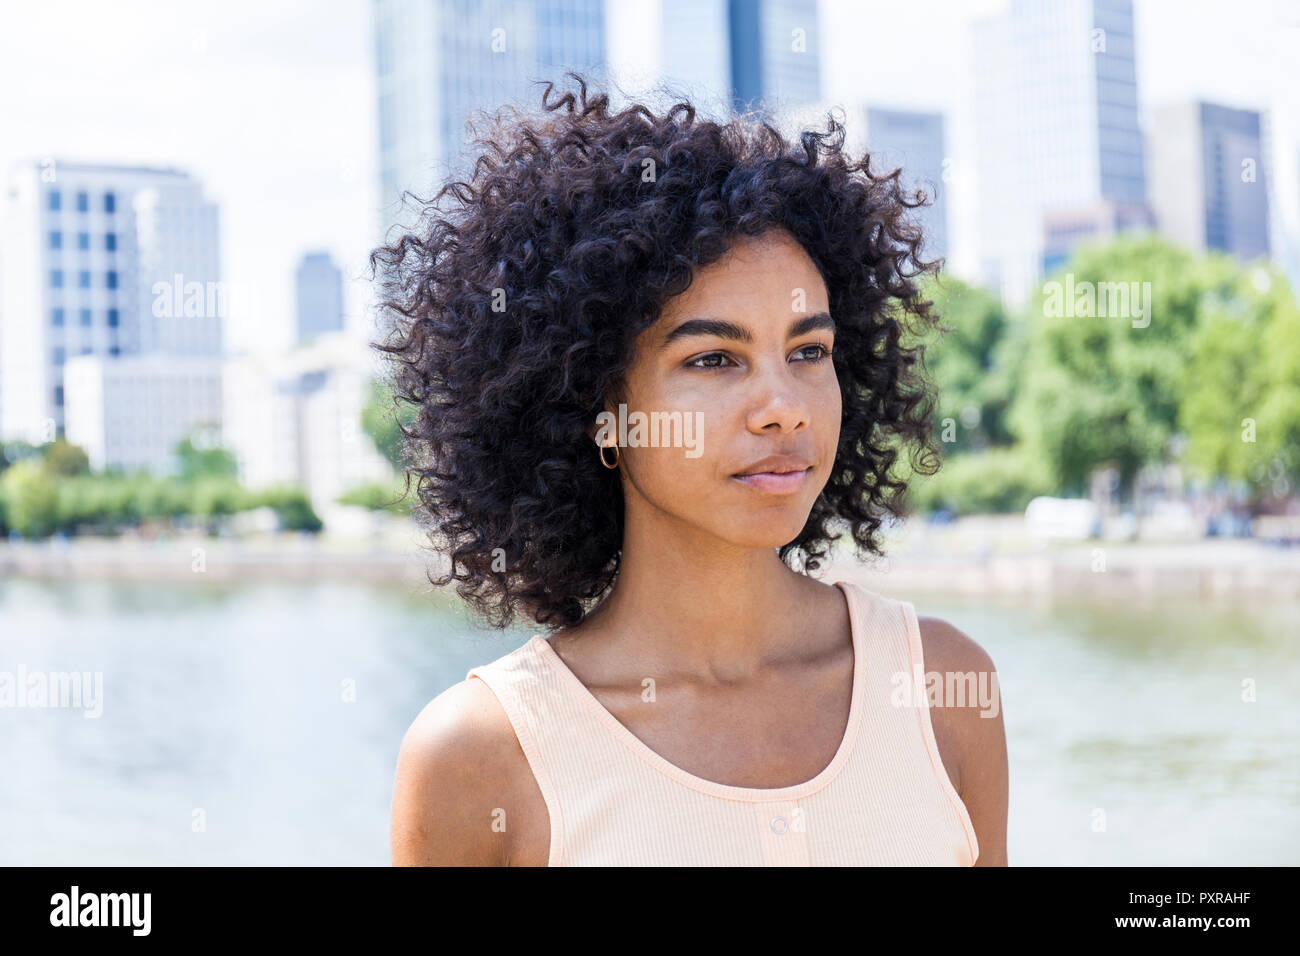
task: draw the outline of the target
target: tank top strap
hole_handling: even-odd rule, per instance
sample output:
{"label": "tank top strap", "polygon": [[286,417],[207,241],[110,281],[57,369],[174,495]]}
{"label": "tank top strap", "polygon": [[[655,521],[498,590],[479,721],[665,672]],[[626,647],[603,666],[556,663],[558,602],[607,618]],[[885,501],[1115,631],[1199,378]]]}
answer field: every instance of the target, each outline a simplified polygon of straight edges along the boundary
{"label": "tank top strap", "polygon": [[490,688],[506,713],[544,799],[550,818],[549,866],[562,865],[565,799],[561,799],[561,786],[573,773],[574,756],[599,745],[601,732],[566,691],[539,652],[538,643],[545,639],[534,634],[524,645],[492,662],[472,667],[465,679],[478,678]]}
{"label": "tank top strap", "polygon": [[853,583],[837,582],[853,605],[862,631],[858,643],[865,659],[862,673],[865,679],[863,695],[870,702],[888,701],[890,689],[898,684],[902,674],[911,674],[908,607],[906,602],[888,598]]}
{"label": "tank top strap", "polygon": [[885,766],[894,767],[892,782],[898,784],[899,799],[908,793],[934,819],[944,819],[946,832],[953,834],[951,841],[970,853],[966,865],[973,865],[978,858],[978,841],[968,810],[954,787],[941,758],[933,726],[918,615],[912,602],[887,597],[851,583],[847,591],[857,598],[863,620],[867,622],[864,643],[867,649],[867,701],[864,732],[866,741],[849,777],[861,777],[864,770],[877,773]]}

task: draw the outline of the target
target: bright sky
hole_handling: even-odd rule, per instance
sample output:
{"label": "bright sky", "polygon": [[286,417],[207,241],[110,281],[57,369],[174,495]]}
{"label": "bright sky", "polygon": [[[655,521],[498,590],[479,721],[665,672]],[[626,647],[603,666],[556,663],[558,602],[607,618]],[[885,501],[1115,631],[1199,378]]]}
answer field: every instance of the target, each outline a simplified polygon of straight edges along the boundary
{"label": "bright sky", "polygon": [[[304,249],[328,248],[348,273],[359,273],[373,236],[376,156],[369,6],[364,0],[121,0],[117,2],[43,0],[39,3],[4,3],[0,21],[0,168],[7,170],[14,160],[50,155],[104,162],[178,166],[196,175],[220,207],[223,278],[235,288],[245,288],[258,314],[231,317],[227,340],[239,347],[270,333],[278,344],[290,340],[293,311],[293,272]],[[353,294],[348,308],[359,313],[363,299]]]}
{"label": "bright sky", "polygon": [[[237,348],[290,341],[294,267],[305,249],[328,248],[351,277],[349,321],[363,327],[365,257],[373,243],[376,161],[371,15],[369,0],[44,0],[30,4],[11,1],[0,7],[0,170],[17,160],[47,156],[118,163],[179,166],[198,176],[221,209],[224,278],[252,295],[254,308],[229,322],[228,341]],[[823,79],[828,98],[856,95],[884,103],[949,110],[953,152],[960,157],[970,140],[960,101],[969,86],[969,19],[1002,9],[1005,0],[821,0]],[[1264,108],[1300,59],[1300,3],[1293,0],[1235,0],[1227,10],[1219,0],[1135,0],[1139,54],[1139,94],[1143,108],[1194,95],[1237,106]],[[954,243],[971,243],[970,222],[954,223]]]}

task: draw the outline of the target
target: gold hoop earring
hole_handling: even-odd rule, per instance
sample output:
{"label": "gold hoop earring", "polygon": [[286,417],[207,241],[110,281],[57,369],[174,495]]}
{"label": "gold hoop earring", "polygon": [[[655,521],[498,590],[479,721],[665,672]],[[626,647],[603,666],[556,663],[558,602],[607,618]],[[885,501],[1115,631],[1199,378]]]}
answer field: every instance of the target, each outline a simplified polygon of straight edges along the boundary
{"label": "gold hoop earring", "polygon": [[[609,469],[617,469],[620,455],[619,446],[608,446],[600,445],[599,455],[602,465]],[[614,460],[612,464],[606,459],[606,448],[614,448]]]}

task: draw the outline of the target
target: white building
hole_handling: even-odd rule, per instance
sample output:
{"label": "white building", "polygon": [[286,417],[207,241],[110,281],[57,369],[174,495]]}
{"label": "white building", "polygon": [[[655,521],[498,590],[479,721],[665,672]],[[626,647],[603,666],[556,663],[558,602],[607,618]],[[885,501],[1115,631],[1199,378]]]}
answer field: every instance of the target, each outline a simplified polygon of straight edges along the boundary
{"label": "white building", "polygon": [[979,270],[982,282],[1011,302],[1022,302],[1070,250],[1070,230],[1062,228],[1062,216],[1085,228],[1072,238],[1079,242],[1101,232],[1149,228],[1143,140],[1137,114],[1136,53],[1131,0],[1012,0],[1006,13],[972,22],[972,91],[976,137],[976,170],[979,206]]}
{"label": "white building", "polygon": [[[729,0],[660,0],[657,30],[635,32],[635,41],[644,46],[648,33],[656,38],[659,58],[656,74],[701,98],[701,112],[722,120],[726,115],[716,107],[741,111],[751,109],[777,120],[821,96],[819,17],[817,0],[757,0],[740,4]],[[614,16],[629,16],[625,11]]]}
{"label": "white building", "polygon": [[[1282,99],[1279,92],[1262,118],[1262,150],[1268,182],[1268,216],[1270,253],[1273,259],[1283,271],[1294,293],[1300,296],[1300,108]],[[1278,82],[1272,87],[1278,91],[1291,87]]]}
{"label": "white building", "polygon": [[327,251],[307,252],[301,260],[295,274],[297,322],[297,344],[304,345],[322,333],[343,331],[344,327],[343,275]]}
{"label": "white building", "polygon": [[201,356],[155,353],[112,358],[87,354],[67,360],[64,370],[65,405],[67,414],[66,440],[85,449],[92,469],[101,470],[110,465],[129,471],[140,469],[160,473],[175,473],[177,464],[174,453],[177,444],[198,428],[219,428],[222,409],[220,359]]}
{"label": "white building", "polygon": [[923,242],[919,254],[926,260],[948,256],[948,211],[951,205],[944,176],[944,161],[947,155],[945,144],[945,121],[942,113],[893,108],[873,104],[866,109],[867,137],[872,158],[872,169],[878,174],[896,167],[901,168],[900,183],[909,194],[921,189],[927,195],[927,204],[910,212],[923,228]]}
{"label": "white building", "polygon": [[843,149],[856,158],[867,152],[871,158],[870,167],[872,174],[878,176],[897,167],[901,168],[900,186],[910,198],[918,190],[926,192],[927,204],[911,210],[909,215],[921,225],[924,238],[918,255],[925,260],[948,256],[950,212],[954,207],[949,186],[944,177],[947,152],[945,135],[946,119],[942,112],[897,107],[860,97],[846,96],[836,100],[826,99],[816,100],[785,110],[775,124],[789,137],[796,137],[802,129],[824,125],[828,112],[842,112],[845,125]]}
{"label": "white building", "polygon": [[[51,159],[17,165],[7,181],[0,232],[0,438],[46,443],[67,425],[64,366],[74,356],[96,356],[106,359],[159,352],[215,357],[221,353],[222,311],[206,308],[168,315],[175,285],[210,288],[220,283],[216,207],[204,200],[199,183],[179,170],[87,164]],[[104,409],[103,421],[133,417],[135,411]],[[169,456],[149,464],[162,471],[171,467]],[[95,441],[107,449],[115,446],[102,434]],[[109,390],[108,394],[128,398],[134,392]],[[87,422],[76,429],[84,438],[91,428]]]}
{"label": "white building", "polygon": [[447,0],[374,0],[375,54],[381,202],[385,208],[379,231],[405,219],[399,202],[405,189],[429,198],[447,177],[468,170],[466,121],[475,110],[513,103],[537,110],[542,89],[530,81],[560,78],[565,69],[599,70],[604,61],[606,0],[509,0],[483,5]]}
{"label": "white building", "polygon": [[392,474],[391,466],[377,451],[361,427],[361,415],[374,371],[373,355],[366,341],[345,333],[325,333],[310,345],[272,356],[245,355],[226,361],[223,376],[223,445],[237,455],[242,483],[253,490],[284,483],[303,485],[319,510],[332,505],[337,497],[360,483],[388,481]]}
{"label": "white building", "polygon": [[1171,103],[1155,109],[1151,152],[1153,204],[1161,233],[1185,246],[1202,252],[1211,248],[1227,252],[1246,262],[1269,253],[1268,194],[1271,188],[1261,143],[1261,117],[1258,111],[1242,110],[1196,100]]}
{"label": "white building", "polygon": [[220,268],[217,206],[204,200],[198,183],[187,178],[183,181],[165,180],[137,192],[133,201],[139,256],[138,308],[139,352],[167,352],[186,355],[220,356],[223,349],[223,321],[229,307]]}

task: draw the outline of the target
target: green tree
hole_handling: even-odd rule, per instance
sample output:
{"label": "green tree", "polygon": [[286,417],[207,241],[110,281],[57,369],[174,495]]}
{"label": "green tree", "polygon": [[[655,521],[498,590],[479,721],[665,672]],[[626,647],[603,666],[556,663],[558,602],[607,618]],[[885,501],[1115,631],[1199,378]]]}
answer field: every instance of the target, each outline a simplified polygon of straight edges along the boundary
{"label": "green tree", "polygon": [[944,460],[942,467],[934,476],[913,477],[909,489],[909,503],[914,510],[923,512],[944,508],[956,514],[1022,512],[1032,497],[1053,493],[1052,479],[1044,463],[1022,447],[996,447],[980,452],[958,454]]}
{"label": "green tree", "polygon": [[397,400],[389,384],[381,379],[373,379],[370,384],[368,397],[361,416],[362,429],[371,439],[377,450],[397,468],[401,469],[403,465],[403,448],[404,440],[401,427],[410,425],[414,418],[414,409],[411,405]]}
{"label": "green tree", "polygon": [[387,484],[379,482],[368,483],[356,486],[350,489],[337,499],[338,503],[358,506],[374,511],[384,511],[399,515],[409,515],[412,507],[410,498],[406,495],[405,480],[396,480]]}
{"label": "green tree", "polygon": [[133,510],[143,518],[165,519],[169,520],[185,515],[188,511],[190,500],[190,487],[184,480],[169,476],[163,477],[145,475],[136,477],[130,484],[131,497]]}
{"label": "green tree", "polygon": [[191,515],[205,520],[210,534],[215,532],[221,519],[255,506],[254,498],[233,477],[209,476],[195,480],[190,486],[191,496],[188,510]]}
{"label": "green tree", "polygon": [[32,457],[18,462],[7,469],[3,475],[3,493],[6,503],[6,521],[10,528],[29,538],[47,537],[58,527],[58,487],[45,472],[40,462]]}
{"label": "green tree", "polygon": [[231,451],[218,447],[199,447],[188,436],[177,444],[175,454],[178,460],[180,474],[183,479],[194,480],[205,478],[235,478],[239,472],[237,462]]}
{"label": "green tree", "polygon": [[1258,450],[1257,462],[1252,462],[1252,478],[1258,481],[1271,480],[1275,493],[1285,493],[1279,486],[1279,479],[1285,478],[1293,489],[1300,486],[1300,312],[1294,297],[1288,289],[1278,308],[1273,312],[1263,333],[1262,354],[1262,384],[1256,425]]}
{"label": "green tree", "polygon": [[933,300],[947,330],[926,344],[925,365],[938,394],[937,425],[945,454],[1013,443],[1005,418],[1011,402],[1023,347],[1019,334],[1015,334],[1002,303],[988,292],[947,276],[940,282],[928,284],[925,295]]}
{"label": "green tree", "polygon": [[282,485],[266,489],[253,496],[255,506],[268,506],[274,510],[282,530],[317,532],[323,529],[323,523],[316,513],[306,492],[300,487],[289,485]]}
{"label": "green tree", "polygon": [[1185,459],[1190,468],[1201,476],[1243,480],[1251,478],[1256,466],[1286,452],[1288,420],[1297,421],[1295,388],[1300,381],[1299,375],[1288,384],[1287,362],[1300,369],[1300,338],[1295,333],[1296,301],[1280,275],[1258,266],[1240,275],[1229,295],[1208,295],[1202,300],[1203,323],[1191,340],[1183,379],[1178,421],[1188,440]]}
{"label": "green tree", "polygon": [[[1146,235],[1082,247],[1034,298],[1029,317],[1024,376],[1009,415],[1012,432],[1050,467],[1056,485],[1081,493],[1093,468],[1112,463],[1120,472],[1122,494],[1127,494],[1140,467],[1165,461],[1178,426],[1179,409],[1185,386],[1185,370],[1208,303],[1232,300],[1240,281],[1240,269],[1222,255],[1197,256],[1158,237]],[[1137,295],[1123,315],[1080,315],[1088,289],[1094,293],[1092,307],[1099,312],[1104,289],[1118,289],[1117,283],[1136,284]],[[1074,315],[1062,314],[1066,277],[1076,293]]]}
{"label": "green tree", "polygon": [[22,440],[16,440],[6,443],[0,443],[0,473],[11,465],[26,458],[39,457],[41,453],[40,448]]}
{"label": "green tree", "polygon": [[89,459],[81,447],[68,443],[65,438],[60,437],[41,448],[44,468],[47,474],[54,476],[67,476],[86,475],[90,473]]}

